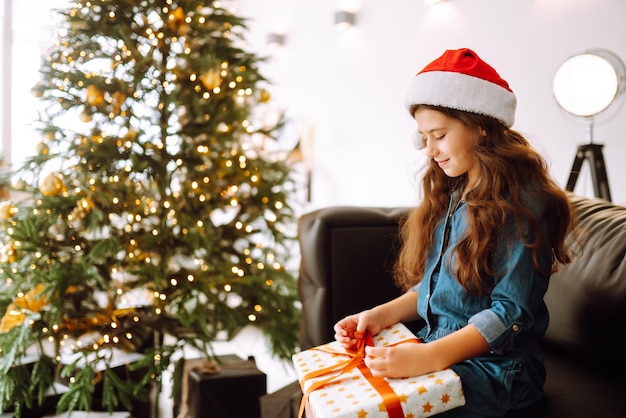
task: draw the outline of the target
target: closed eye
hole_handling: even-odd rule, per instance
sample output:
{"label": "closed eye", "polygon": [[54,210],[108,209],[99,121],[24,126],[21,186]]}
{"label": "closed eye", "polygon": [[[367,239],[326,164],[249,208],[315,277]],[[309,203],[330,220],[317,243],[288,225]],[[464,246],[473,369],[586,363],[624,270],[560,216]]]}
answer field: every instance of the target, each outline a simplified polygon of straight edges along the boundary
{"label": "closed eye", "polygon": [[[428,142],[429,138],[428,137],[433,135],[431,134],[427,134],[429,135],[422,135],[420,139],[421,139],[423,146],[424,148]],[[431,140],[438,141],[445,139],[446,133],[440,134],[442,135],[432,137]]]}

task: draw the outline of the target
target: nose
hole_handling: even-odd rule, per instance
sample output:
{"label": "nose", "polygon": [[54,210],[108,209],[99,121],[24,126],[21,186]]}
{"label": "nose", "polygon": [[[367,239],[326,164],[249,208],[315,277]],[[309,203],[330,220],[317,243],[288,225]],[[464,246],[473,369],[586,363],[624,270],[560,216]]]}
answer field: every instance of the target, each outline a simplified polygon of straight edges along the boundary
{"label": "nose", "polygon": [[438,154],[438,150],[436,146],[435,141],[428,140],[424,142],[426,142],[425,151],[426,149],[426,154],[429,158],[433,158]]}

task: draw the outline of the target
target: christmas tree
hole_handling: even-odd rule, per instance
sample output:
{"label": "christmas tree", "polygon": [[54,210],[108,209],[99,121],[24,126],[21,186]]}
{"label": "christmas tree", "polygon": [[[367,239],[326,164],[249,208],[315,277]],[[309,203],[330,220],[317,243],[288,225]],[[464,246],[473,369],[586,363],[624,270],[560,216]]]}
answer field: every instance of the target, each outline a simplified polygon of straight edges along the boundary
{"label": "christmas tree", "polygon": [[[270,151],[281,121],[265,121],[261,109],[271,104],[268,81],[259,72],[260,57],[245,50],[245,20],[213,3],[196,0],[82,0],[60,13],[63,18],[57,41],[41,65],[41,81],[32,89],[45,107],[36,125],[43,138],[34,156],[12,174],[13,198],[0,204],[0,313],[4,313],[0,327],[0,409],[18,413],[40,402],[55,380],[62,379],[70,388],[58,400],[57,411],[91,410],[95,383],[101,388],[102,406],[107,409],[130,408],[130,400],[141,396],[148,382],[158,382],[166,369],[179,363],[183,347],[192,347],[212,358],[212,342],[232,336],[249,324],[265,331],[273,354],[287,360],[296,349],[299,315],[295,278],[284,265],[293,254],[295,222],[291,197],[296,186],[284,155]],[[123,379],[113,371],[121,353],[134,353],[131,369],[142,371],[136,380]]]}

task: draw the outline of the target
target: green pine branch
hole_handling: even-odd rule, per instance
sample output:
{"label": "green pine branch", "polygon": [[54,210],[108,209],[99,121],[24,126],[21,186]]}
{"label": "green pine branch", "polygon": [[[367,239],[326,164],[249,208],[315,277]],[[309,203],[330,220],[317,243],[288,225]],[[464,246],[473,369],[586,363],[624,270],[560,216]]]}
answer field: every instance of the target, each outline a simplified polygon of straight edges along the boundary
{"label": "green pine branch", "polygon": [[[269,98],[270,85],[259,69],[265,59],[245,49],[246,20],[208,2],[197,0],[80,0],[61,13],[65,20],[55,44],[41,64],[40,81],[32,89],[43,105],[37,125],[41,133],[41,143],[24,165],[11,174],[15,199],[5,204],[0,221],[0,307],[4,315],[0,335],[1,365],[6,373],[0,380],[0,410],[11,409],[18,414],[34,405],[59,377],[67,382],[70,390],[61,396],[57,410],[127,407],[171,368],[176,368],[183,349],[193,347],[208,357],[213,356],[212,343],[219,338],[233,338],[244,326],[256,326],[266,334],[271,351],[286,362],[297,349],[300,314],[295,276],[284,267],[294,254],[296,185],[284,155],[273,154],[263,145],[275,140],[276,128],[261,119],[263,107],[276,105]],[[122,377],[105,361],[114,349],[142,355]],[[41,357],[32,364],[31,376],[13,362],[35,345]],[[92,359],[104,359],[105,367],[98,371]],[[97,392],[101,405],[91,402]],[[79,354],[82,362],[67,361]],[[163,335],[174,342],[163,343]]]}

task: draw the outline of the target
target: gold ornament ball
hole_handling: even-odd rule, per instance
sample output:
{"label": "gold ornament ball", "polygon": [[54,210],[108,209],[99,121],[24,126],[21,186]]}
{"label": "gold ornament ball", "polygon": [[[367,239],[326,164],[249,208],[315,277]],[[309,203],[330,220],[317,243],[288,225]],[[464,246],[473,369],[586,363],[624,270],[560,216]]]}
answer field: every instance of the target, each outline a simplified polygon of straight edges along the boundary
{"label": "gold ornament ball", "polygon": [[54,174],[50,174],[40,180],[39,185],[39,190],[43,195],[48,197],[57,195],[64,191],[64,184],[61,178]]}
{"label": "gold ornament ball", "polygon": [[36,149],[37,152],[42,155],[47,155],[49,150],[49,149],[48,145],[43,142],[41,142],[37,144]]}
{"label": "gold ornament ball", "polygon": [[118,114],[120,110],[127,97],[126,93],[119,91],[117,91],[111,95],[111,103],[113,112]]}
{"label": "gold ornament ball", "polygon": [[175,29],[176,27],[184,22],[186,15],[185,17],[185,13],[182,8],[183,7],[177,7],[168,17],[170,27]]}
{"label": "gold ornament ball", "polygon": [[135,141],[137,139],[138,135],[138,131],[133,129],[130,129],[127,133],[124,138],[127,140],[131,141]]}
{"label": "gold ornament ball", "polygon": [[45,131],[44,135],[43,135],[45,139],[50,141],[55,139],[56,135],[55,131],[53,130],[49,130]]}
{"label": "gold ornament ball", "polygon": [[264,89],[260,91],[260,99],[259,99],[261,103],[266,103],[270,101],[271,97],[271,96],[270,92]]}
{"label": "gold ornament ball", "polygon": [[10,201],[7,200],[0,203],[0,220],[7,220],[11,218],[17,211],[17,210]]}
{"label": "gold ornament ball", "polygon": [[87,87],[86,98],[87,103],[91,106],[97,106],[101,105],[104,101],[104,94],[96,85],[90,85]]}
{"label": "gold ornament ball", "polygon": [[94,203],[92,199],[88,197],[87,197],[80,199],[77,203],[77,207],[79,207],[83,209],[84,210],[89,211],[94,208]]}
{"label": "gold ornament ball", "polygon": [[29,186],[28,185],[24,180],[20,179],[13,184],[13,188],[16,190],[24,191],[28,189]]}
{"label": "gold ornament ball", "polygon": [[221,84],[222,80],[219,72],[214,70],[209,70],[200,78],[204,86],[207,90],[213,90]]}
{"label": "gold ornament ball", "polygon": [[31,89],[31,94],[35,97],[39,98],[43,97],[43,87],[41,83],[38,83],[36,86]]}

